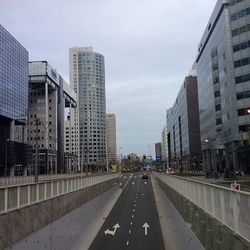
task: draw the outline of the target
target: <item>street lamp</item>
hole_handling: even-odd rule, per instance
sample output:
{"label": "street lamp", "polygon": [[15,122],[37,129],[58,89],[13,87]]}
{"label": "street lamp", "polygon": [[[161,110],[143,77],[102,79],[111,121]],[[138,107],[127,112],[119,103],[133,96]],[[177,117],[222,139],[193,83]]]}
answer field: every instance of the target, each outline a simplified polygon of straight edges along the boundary
{"label": "street lamp", "polygon": [[8,143],[10,140],[11,139],[6,139],[5,146],[5,169],[4,174],[6,178],[7,176],[7,170],[8,158],[7,160],[8,156]]}
{"label": "street lamp", "polygon": [[123,147],[119,147],[119,151],[120,163],[120,170],[122,170],[122,156],[121,149],[123,149]]}

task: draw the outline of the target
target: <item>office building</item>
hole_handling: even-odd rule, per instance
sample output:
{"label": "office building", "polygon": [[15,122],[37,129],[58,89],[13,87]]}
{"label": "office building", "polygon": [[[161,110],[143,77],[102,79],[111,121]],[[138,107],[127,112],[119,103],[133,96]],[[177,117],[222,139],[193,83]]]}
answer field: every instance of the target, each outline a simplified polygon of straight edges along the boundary
{"label": "office building", "polygon": [[28,99],[28,52],[4,27],[0,25],[0,176],[15,175],[24,174],[30,161],[30,148],[23,141],[19,143],[15,141],[15,125],[20,125],[25,126],[27,121]]}
{"label": "office building", "polygon": [[106,129],[107,147],[107,154],[108,164],[109,166],[112,164],[116,164],[117,160],[117,156],[116,141],[116,119],[115,114],[111,113],[107,113],[106,116]]}
{"label": "office building", "polygon": [[250,120],[249,114],[250,110],[250,23],[250,0],[218,0],[199,44],[196,61],[198,84],[201,139],[202,144],[203,166],[204,172],[219,172],[228,175],[234,170],[240,169],[245,172],[250,172],[249,164],[250,160],[249,134]]}
{"label": "office building", "polygon": [[199,167],[199,163],[201,155],[200,134],[198,100],[197,79],[195,71],[191,70],[189,75],[185,79],[179,91],[178,95],[172,108],[167,111],[167,137],[168,159],[168,164],[170,167],[179,168],[181,172],[186,169],[186,170],[190,170]]}
{"label": "office building", "polygon": [[157,162],[161,162],[162,158],[162,144],[160,141],[159,143],[155,143],[155,157]]}
{"label": "office building", "polygon": [[84,47],[80,48],[76,47],[77,48],[70,48],[69,53],[70,81],[71,86],[77,94],[77,97],[79,101],[76,110],[71,116],[72,151],[74,154],[78,155],[78,167],[81,171],[89,169],[98,169],[106,167],[106,127],[105,123],[106,115],[105,79],[105,73],[104,56],[93,51],[92,47]]}
{"label": "office building", "polygon": [[168,154],[167,139],[167,126],[165,125],[162,131],[161,137],[162,141],[161,140],[162,148],[162,160],[164,163],[166,167],[167,165]]}
{"label": "office building", "polygon": [[[37,142],[39,150],[38,152],[39,158],[38,168],[39,166],[39,174],[53,174],[69,172],[68,165],[65,164],[65,145],[68,146],[67,141],[64,143],[65,138],[64,127],[64,119],[65,107],[68,107],[70,112],[76,107],[76,103],[77,101],[75,92],[70,87],[49,63],[45,61],[29,62],[29,104],[28,115],[27,138],[27,143],[33,146],[35,155],[35,147]],[[77,164],[78,163],[74,163],[76,157],[72,157],[72,165]],[[66,161],[71,161],[68,157]]]}

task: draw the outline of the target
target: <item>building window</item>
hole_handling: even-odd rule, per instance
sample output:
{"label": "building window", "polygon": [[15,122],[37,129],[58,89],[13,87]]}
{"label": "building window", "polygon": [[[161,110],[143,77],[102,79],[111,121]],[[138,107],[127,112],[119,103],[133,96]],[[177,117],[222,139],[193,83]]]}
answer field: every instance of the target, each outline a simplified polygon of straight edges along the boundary
{"label": "building window", "polygon": [[243,92],[237,93],[237,100],[248,98],[250,98],[250,89],[249,91],[245,91]]}
{"label": "building window", "polygon": [[233,52],[237,52],[238,51],[243,50],[250,47],[250,39],[249,41],[243,42],[239,44],[234,45],[233,48]]}
{"label": "building window", "polygon": [[232,30],[232,35],[233,37],[239,35],[240,35],[246,32],[250,31],[250,24],[243,26],[239,28]]}
{"label": "building window", "polygon": [[250,14],[250,8],[246,8],[246,9],[240,11],[232,15],[231,16],[231,21],[233,21],[245,16]]}
{"label": "building window", "polygon": [[220,95],[220,91],[215,91],[214,94],[215,98],[219,97]]}
{"label": "building window", "polygon": [[215,107],[215,111],[220,111],[221,109],[221,105],[219,104],[218,103]]}
{"label": "building window", "polygon": [[239,128],[239,132],[247,132],[250,127],[250,124],[246,124],[248,125],[240,125]]}
{"label": "building window", "polygon": [[248,57],[249,58],[244,58],[240,60],[234,62],[234,66],[235,68],[243,66],[248,65],[250,64],[250,58]]}
{"label": "building window", "polygon": [[221,118],[217,118],[216,121],[216,125],[221,125],[222,123],[222,119]]}
{"label": "building window", "polygon": [[244,108],[238,109],[238,116],[242,116],[249,115],[249,112],[247,111],[250,111],[250,107],[246,107],[248,108]]}
{"label": "building window", "polygon": [[244,82],[250,81],[250,74],[245,74],[247,75],[243,75],[235,78],[235,80],[236,84]]}

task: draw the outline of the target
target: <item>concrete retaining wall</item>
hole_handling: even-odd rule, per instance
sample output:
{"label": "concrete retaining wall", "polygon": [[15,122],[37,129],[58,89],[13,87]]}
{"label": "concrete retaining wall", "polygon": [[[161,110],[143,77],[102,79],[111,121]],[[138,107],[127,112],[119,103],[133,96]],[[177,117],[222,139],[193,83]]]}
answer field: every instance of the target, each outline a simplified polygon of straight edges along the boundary
{"label": "concrete retaining wall", "polygon": [[52,222],[64,215],[79,207],[88,201],[96,197],[111,188],[115,185],[119,185],[119,181],[117,177],[116,179],[111,180],[88,187],[83,189],[50,199],[33,205],[9,212],[5,214],[0,215],[0,250],[5,248],[35,231]]}
{"label": "concrete retaining wall", "polygon": [[158,183],[162,189],[166,194],[185,221],[191,225],[192,230],[205,248],[206,249],[225,250],[223,249],[232,250],[250,250],[250,244],[245,240],[237,235],[235,235],[233,231],[221,224],[221,223],[191,202],[177,192],[171,188],[165,183],[158,178],[157,179]]}

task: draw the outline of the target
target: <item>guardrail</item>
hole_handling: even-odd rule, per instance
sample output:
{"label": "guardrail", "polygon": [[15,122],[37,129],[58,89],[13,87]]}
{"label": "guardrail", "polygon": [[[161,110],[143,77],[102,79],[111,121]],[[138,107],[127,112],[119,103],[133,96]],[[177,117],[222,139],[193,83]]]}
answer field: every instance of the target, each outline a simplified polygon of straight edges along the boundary
{"label": "guardrail", "polygon": [[[35,183],[35,176],[33,175],[31,176],[22,176],[4,177],[0,177],[0,187],[12,186],[15,185],[24,184],[28,184]],[[54,180],[67,178],[78,177],[86,176],[86,173],[73,173],[69,174],[62,174],[44,175],[39,175],[38,178],[38,182],[41,182]],[[102,172],[104,173],[89,173],[87,174],[92,176],[95,175],[106,174],[106,172]]]}
{"label": "guardrail", "polygon": [[202,182],[181,177],[176,177],[163,174],[155,173],[156,176],[170,187],[183,196],[189,200],[222,223],[249,242],[250,242],[250,193],[242,191],[232,190],[232,189],[212,184]]}
{"label": "guardrail", "polygon": [[119,177],[119,173],[109,173],[111,174],[93,175],[84,176],[82,175],[77,175],[70,176],[64,175],[59,178],[59,177],[55,180],[49,180],[47,179],[44,181],[39,180],[39,183],[22,184],[5,187],[0,187],[0,214],[5,213],[27,206],[47,200],[62,195],[72,192],[106,181]]}

